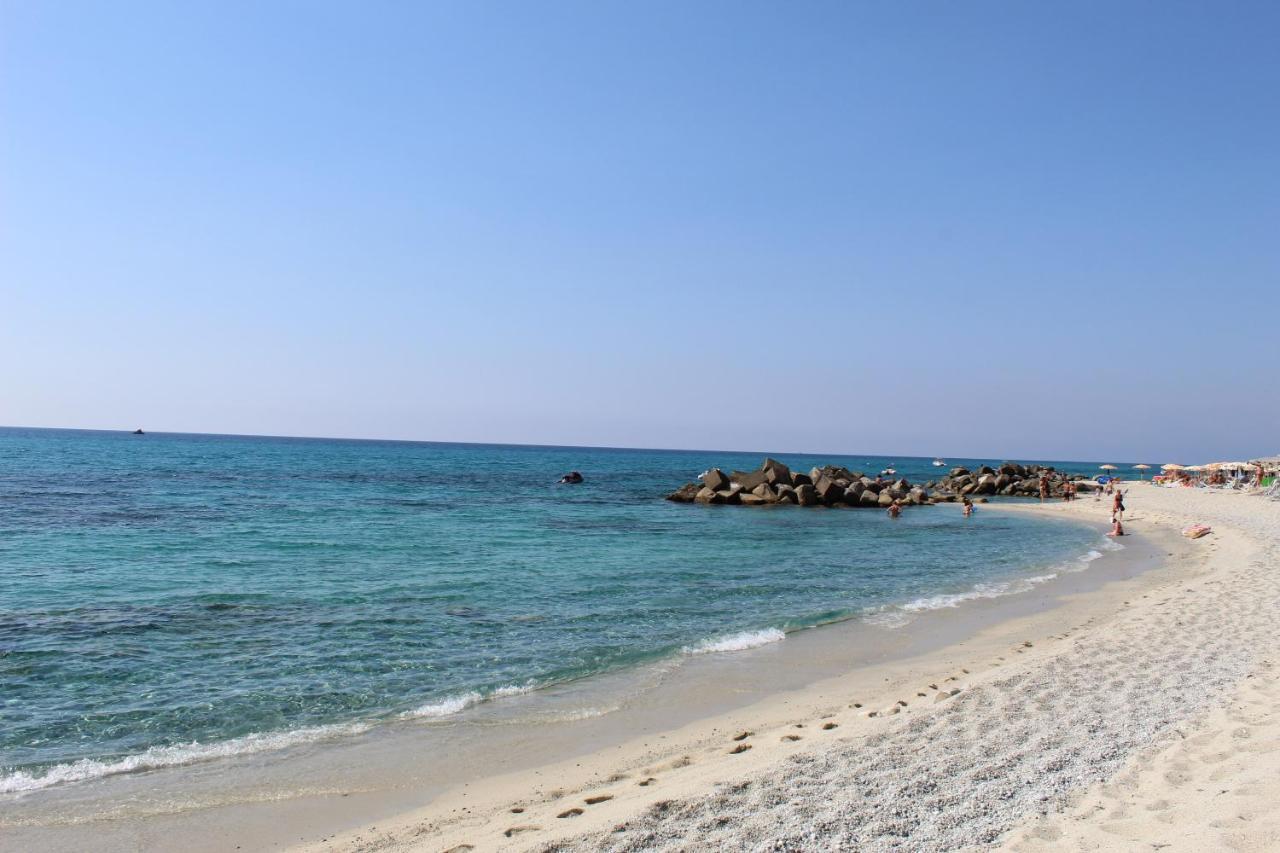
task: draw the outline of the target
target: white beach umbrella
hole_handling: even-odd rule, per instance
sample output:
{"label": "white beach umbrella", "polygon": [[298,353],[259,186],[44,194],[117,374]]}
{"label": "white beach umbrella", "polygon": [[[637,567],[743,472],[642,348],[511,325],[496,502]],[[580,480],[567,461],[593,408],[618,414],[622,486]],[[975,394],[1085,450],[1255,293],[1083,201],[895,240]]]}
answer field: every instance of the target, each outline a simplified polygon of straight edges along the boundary
{"label": "white beach umbrella", "polygon": [[1118,466],[1110,464],[1104,464],[1099,466],[1101,470],[1117,470]]}
{"label": "white beach umbrella", "polygon": [[1161,470],[1171,471],[1184,470],[1184,466],[1177,464],[1170,463],[1161,466]]}
{"label": "white beach umbrella", "polygon": [[1144,477],[1142,472],[1144,472],[1152,466],[1140,463],[1133,466],[1134,469],[1140,471],[1140,478]]}

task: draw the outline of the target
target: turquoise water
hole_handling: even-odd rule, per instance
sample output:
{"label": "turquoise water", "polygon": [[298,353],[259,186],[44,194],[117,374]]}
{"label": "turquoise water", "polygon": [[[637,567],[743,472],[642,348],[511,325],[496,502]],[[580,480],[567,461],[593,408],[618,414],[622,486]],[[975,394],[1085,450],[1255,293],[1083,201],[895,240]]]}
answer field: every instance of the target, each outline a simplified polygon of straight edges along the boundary
{"label": "turquoise water", "polygon": [[[965,520],[956,507],[913,508],[894,521],[878,510],[716,507],[670,504],[661,497],[709,466],[755,468],[761,454],[656,451],[0,429],[0,792],[25,791],[112,773],[259,749],[403,716],[446,719],[477,702],[662,658],[738,649],[781,640],[785,632],[851,616],[896,625],[916,611],[1024,588],[1030,579],[1097,554],[1098,534],[1072,524],[986,513]],[[829,462],[873,472],[890,463],[915,483],[939,473],[923,459],[779,455],[798,470]],[[571,468],[585,473],[582,486],[555,484]]]}

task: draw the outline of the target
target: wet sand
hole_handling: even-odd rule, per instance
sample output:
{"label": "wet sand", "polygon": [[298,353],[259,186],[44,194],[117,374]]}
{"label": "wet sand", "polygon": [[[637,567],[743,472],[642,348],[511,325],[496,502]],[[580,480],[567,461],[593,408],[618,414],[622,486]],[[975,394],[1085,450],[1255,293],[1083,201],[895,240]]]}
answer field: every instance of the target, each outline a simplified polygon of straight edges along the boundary
{"label": "wet sand", "polygon": [[[773,773],[808,755],[825,755],[900,722],[963,707],[983,684],[1048,655],[1060,655],[1072,636],[1082,636],[1126,606],[1120,602],[1203,572],[1207,547],[1181,539],[1160,524],[1144,524],[1138,511],[1124,549],[1023,593],[922,614],[896,631],[852,621],[794,634],[783,642],[743,652],[707,655],[480,707],[465,723],[389,725],[343,742],[311,745],[230,762],[174,768],[46,792],[1,819],[0,849],[161,849],[179,839],[187,850],[278,849],[293,845],[335,849],[445,849],[465,843],[480,849],[534,847],[589,834],[578,843],[592,848],[604,842],[588,833],[612,829],[619,821],[643,824],[656,801],[706,799],[735,777]],[[1105,530],[1105,510],[1090,500],[1070,507],[1051,505],[1042,510],[1081,518]],[[692,835],[653,836],[639,846],[687,845],[703,837],[697,828]],[[639,836],[609,832],[608,841],[633,846]],[[1043,511],[1038,507],[992,506],[987,511]],[[592,709],[610,712],[584,719],[564,719]]]}

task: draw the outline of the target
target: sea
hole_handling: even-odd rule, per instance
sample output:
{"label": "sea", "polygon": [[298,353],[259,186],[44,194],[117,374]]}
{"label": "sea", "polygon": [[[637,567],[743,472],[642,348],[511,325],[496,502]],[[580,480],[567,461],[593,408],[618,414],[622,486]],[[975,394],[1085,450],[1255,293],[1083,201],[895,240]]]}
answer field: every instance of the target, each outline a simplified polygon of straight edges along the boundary
{"label": "sea", "polygon": [[[0,794],[15,796],[113,775],[274,750],[311,740],[348,736],[388,723],[421,720],[440,725],[509,698],[651,664],[735,654],[829,623],[858,619],[886,631],[903,630],[919,613],[1024,591],[1064,571],[1082,571],[1109,546],[1092,527],[1061,520],[982,511],[967,519],[955,505],[910,508],[895,520],[879,510],[686,505],[662,498],[709,467],[755,469],[764,453],[528,446],[3,428],[0,432]],[[872,474],[891,467],[915,484],[945,473],[928,458],[786,454],[771,454],[798,471],[829,462]],[[1096,474],[1097,462],[1048,462],[1062,469]],[[584,474],[578,486],[556,482],[571,469]],[[1002,460],[947,459],[970,468]]]}

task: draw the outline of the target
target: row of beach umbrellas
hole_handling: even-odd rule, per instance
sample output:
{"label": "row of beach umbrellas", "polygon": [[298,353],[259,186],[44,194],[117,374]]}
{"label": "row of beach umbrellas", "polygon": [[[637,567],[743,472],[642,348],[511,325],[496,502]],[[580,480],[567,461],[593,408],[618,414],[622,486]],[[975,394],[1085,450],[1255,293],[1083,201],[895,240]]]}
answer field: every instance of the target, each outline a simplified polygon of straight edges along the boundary
{"label": "row of beach umbrellas", "polygon": [[[1173,471],[1200,471],[1224,469],[1229,470],[1245,470],[1272,462],[1280,463],[1280,456],[1272,459],[1267,459],[1250,462],[1218,462],[1201,465],[1184,466],[1179,464],[1171,463],[1160,466],[1162,471],[1168,472]],[[1119,466],[1111,464],[1104,464],[1099,466],[1100,469],[1109,472],[1119,470]],[[1141,472],[1149,469],[1153,466],[1139,463],[1132,466],[1133,469]]]}
{"label": "row of beach umbrellas", "polygon": [[[1119,470],[1119,466],[1108,464],[1104,464],[1099,466],[1101,470],[1107,471],[1109,472]],[[1142,463],[1132,466],[1134,470],[1144,471],[1150,468],[1151,466]]]}

